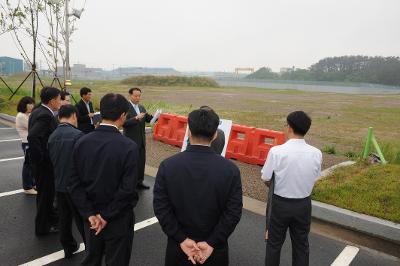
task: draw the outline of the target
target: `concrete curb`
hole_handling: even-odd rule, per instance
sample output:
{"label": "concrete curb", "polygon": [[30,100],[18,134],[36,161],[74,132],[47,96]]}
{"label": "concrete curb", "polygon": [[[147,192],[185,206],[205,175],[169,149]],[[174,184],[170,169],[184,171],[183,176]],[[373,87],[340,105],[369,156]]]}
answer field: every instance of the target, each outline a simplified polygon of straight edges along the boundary
{"label": "concrete curb", "polygon": [[331,205],[316,201],[312,201],[312,215],[313,217],[327,222],[332,223],[360,232],[376,237],[384,239],[395,243],[400,244],[400,224],[363,214],[358,213]]}
{"label": "concrete curb", "polygon": [[321,176],[317,178],[317,181],[333,173],[334,170],[341,167],[344,167],[352,165],[356,163],[355,161],[347,161],[340,163],[336,165],[330,167],[326,169],[321,172]]}
{"label": "concrete curb", "polygon": [[0,118],[9,122],[14,123],[15,123],[15,117],[7,114],[0,113]]}

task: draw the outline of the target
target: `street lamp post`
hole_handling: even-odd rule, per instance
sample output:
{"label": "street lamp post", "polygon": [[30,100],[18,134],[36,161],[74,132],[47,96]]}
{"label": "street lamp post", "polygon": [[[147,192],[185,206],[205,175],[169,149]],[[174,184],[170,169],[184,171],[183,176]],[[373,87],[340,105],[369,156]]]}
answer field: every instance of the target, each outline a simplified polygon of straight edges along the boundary
{"label": "street lamp post", "polygon": [[65,87],[70,86],[70,73],[69,54],[69,15],[70,17],[69,10],[69,5],[68,7],[69,0],[65,0],[65,46],[66,51],[65,56],[64,76],[64,88],[67,88]]}
{"label": "street lamp post", "polygon": [[83,8],[79,10],[77,9],[72,9],[72,13],[69,13],[69,1],[71,0],[65,0],[65,50],[66,48],[65,55],[64,78],[64,88],[66,89],[67,87],[72,85],[70,80],[71,76],[70,70],[69,51],[69,41],[70,35],[69,16],[73,16],[79,19],[84,9]]}

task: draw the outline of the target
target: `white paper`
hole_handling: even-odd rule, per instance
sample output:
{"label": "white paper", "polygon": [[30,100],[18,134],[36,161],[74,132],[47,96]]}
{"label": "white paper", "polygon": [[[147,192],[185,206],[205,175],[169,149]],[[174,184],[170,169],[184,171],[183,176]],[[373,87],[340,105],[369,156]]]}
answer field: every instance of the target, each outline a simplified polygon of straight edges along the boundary
{"label": "white paper", "polygon": [[93,117],[92,120],[94,125],[95,125],[100,122],[101,122],[102,118],[100,112],[95,112]]}
{"label": "white paper", "polygon": [[151,125],[153,125],[157,120],[160,116],[162,112],[162,111],[161,109],[157,109],[151,121],[150,122]]}
{"label": "white paper", "polygon": [[[221,154],[221,156],[225,157],[226,152],[231,131],[232,124],[232,120],[220,119],[218,129],[222,129],[220,130],[224,131],[225,137],[225,145],[223,150]],[[187,124],[187,126],[185,136],[184,138],[182,147],[181,152],[185,151],[187,147],[188,141],[188,130],[189,128]]]}

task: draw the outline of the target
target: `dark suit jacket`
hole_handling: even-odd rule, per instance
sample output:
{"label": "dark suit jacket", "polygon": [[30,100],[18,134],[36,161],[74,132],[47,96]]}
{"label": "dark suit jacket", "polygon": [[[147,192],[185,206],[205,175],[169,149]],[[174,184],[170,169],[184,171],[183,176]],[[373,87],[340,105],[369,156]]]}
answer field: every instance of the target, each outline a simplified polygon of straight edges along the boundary
{"label": "dark suit jacket", "polygon": [[82,216],[86,219],[90,216],[100,213],[106,221],[112,220],[121,213],[127,210],[132,210],[136,205],[138,198],[136,190],[137,176],[138,171],[137,168],[138,152],[137,145],[131,140],[123,136],[116,127],[101,125],[94,131],[82,137],[76,142],[73,153],[73,157],[75,172],[70,178],[68,186],[68,190],[75,205],[78,209]]}
{"label": "dark suit jacket", "polygon": [[74,166],[73,168],[72,154],[74,146],[77,140],[85,134],[79,130],[72,125],[67,123],[61,123],[57,128],[51,135],[48,142],[48,148],[50,157],[54,168],[55,186],[56,191],[66,193],[67,191],[67,182],[71,177],[75,173],[73,172]]}
{"label": "dark suit jacket", "polygon": [[242,190],[240,172],[236,165],[216,153],[209,147],[191,145],[188,149],[163,161],[160,166],[155,180],[153,205],[155,214],[158,219],[163,230],[171,242],[180,243],[187,237],[197,241],[205,241],[214,248],[226,247],[228,238],[240,220],[242,211]]}
{"label": "dark suit jacket", "polygon": [[[86,106],[85,102],[82,99],[75,105],[78,110],[78,129],[85,133],[85,134],[90,132],[93,131],[94,127],[95,126],[91,124],[91,120],[89,116],[89,113]],[[91,113],[94,113],[92,102],[89,102],[89,106]]]}
{"label": "dark suit jacket", "polygon": [[146,144],[145,125],[146,122],[150,122],[153,117],[153,116],[148,114],[147,115],[146,110],[143,106],[139,104],[139,109],[141,113],[146,113],[144,118],[140,120],[136,120],[135,117],[138,115],[133,107],[131,103],[128,105],[130,106],[129,110],[127,114],[126,121],[123,126],[123,134],[127,137],[133,140],[138,146],[138,148],[145,148]]}
{"label": "dark suit jacket", "polygon": [[31,114],[29,118],[28,127],[28,144],[29,142],[28,156],[30,164],[32,167],[35,175],[39,173],[37,171],[49,173],[52,175],[52,165],[50,159],[48,150],[47,145],[49,137],[57,127],[57,121],[53,114],[50,110],[43,106],[38,106]]}

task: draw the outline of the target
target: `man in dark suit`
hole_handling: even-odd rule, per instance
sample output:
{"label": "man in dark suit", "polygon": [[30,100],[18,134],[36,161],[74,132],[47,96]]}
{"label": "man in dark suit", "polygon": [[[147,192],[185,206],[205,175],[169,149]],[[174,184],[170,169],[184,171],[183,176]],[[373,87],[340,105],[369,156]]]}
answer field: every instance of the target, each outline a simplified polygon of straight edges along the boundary
{"label": "man in dark suit", "polygon": [[77,242],[74,238],[72,232],[72,223],[73,217],[84,242],[85,240],[83,225],[83,221],[72,202],[70,196],[67,191],[67,187],[68,181],[74,173],[74,167],[72,158],[72,154],[75,142],[84,135],[81,131],[76,128],[77,124],[77,108],[69,104],[68,104],[61,107],[58,114],[59,121],[60,123],[55,131],[51,135],[48,142],[48,147],[51,160],[54,168],[56,197],[59,214],[59,219],[60,241],[63,247],[65,255],[65,258],[70,258],[79,247]]}
{"label": "man in dark suit", "polygon": [[57,122],[53,112],[57,111],[61,105],[60,94],[60,90],[52,87],[44,87],[40,92],[41,104],[30,115],[28,128],[28,142],[29,144],[28,155],[33,174],[36,181],[38,194],[37,197],[37,212],[35,222],[35,232],[38,237],[53,232],[58,232],[56,227],[58,220],[57,215],[53,206],[55,193],[54,182],[54,173],[47,146],[48,139],[51,134],[57,127]]}
{"label": "man in dark suit", "polygon": [[81,100],[75,105],[78,110],[79,113],[78,118],[78,129],[82,131],[82,132],[86,134],[92,132],[94,129],[94,125],[93,121],[94,113],[93,105],[91,101],[92,96],[92,92],[89,88],[83,87],[80,91]]}
{"label": "man in dark suit", "polygon": [[137,189],[149,189],[149,187],[143,183],[144,177],[145,166],[146,158],[146,144],[145,123],[150,122],[153,116],[148,114],[143,106],[139,104],[141,97],[141,89],[137,88],[131,88],[129,91],[130,103],[128,112],[126,120],[123,126],[123,132],[125,136],[133,140],[137,145],[139,150],[138,173],[138,178]]}
{"label": "man in dark suit", "polygon": [[229,264],[228,245],[228,239],[241,218],[242,206],[242,189],[239,169],[231,162],[213,151],[210,146],[211,141],[216,137],[216,132],[219,122],[219,117],[211,110],[198,109],[190,113],[188,118],[190,146],[187,150],[163,161],[160,165],[155,181],[153,206],[155,214],[163,230],[168,237],[168,242],[166,250],[165,265],[190,265],[197,262],[206,265],[212,265],[225,266]]}
{"label": "man in dark suit", "polygon": [[75,205],[85,220],[84,226],[86,242],[86,257],[83,264],[88,265],[100,265],[104,254],[106,265],[123,266],[128,265],[130,260],[134,230],[134,215],[133,210],[138,200],[136,189],[138,152],[137,145],[131,140],[125,137],[119,132],[119,128],[124,124],[129,107],[129,103],[122,95],[110,93],[105,95],[100,101],[100,110],[103,121],[95,131],[84,136],[76,142],[73,153],[73,158],[76,172],[70,179],[68,190]]}

